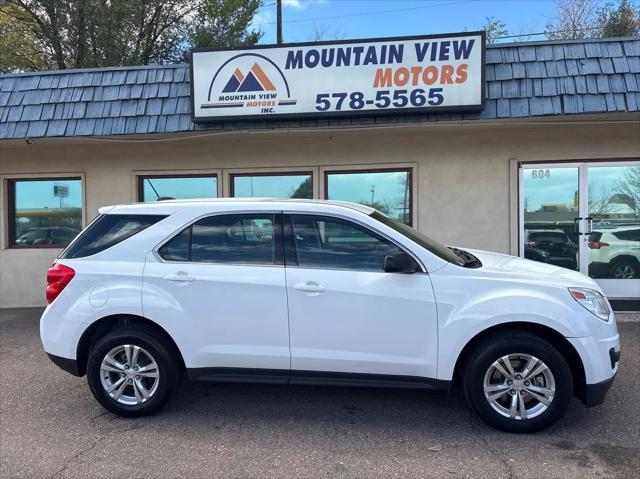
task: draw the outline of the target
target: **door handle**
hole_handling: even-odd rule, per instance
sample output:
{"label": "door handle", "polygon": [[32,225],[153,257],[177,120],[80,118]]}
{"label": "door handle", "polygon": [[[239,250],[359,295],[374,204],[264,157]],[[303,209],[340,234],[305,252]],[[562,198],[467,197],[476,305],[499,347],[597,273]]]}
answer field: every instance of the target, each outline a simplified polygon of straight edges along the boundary
{"label": "door handle", "polygon": [[322,293],[326,291],[326,288],[322,285],[316,282],[312,281],[308,281],[303,283],[299,283],[294,286],[294,289],[305,292],[310,293]]}
{"label": "door handle", "polygon": [[175,274],[168,274],[163,277],[163,279],[176,282],[191,282],[195,280],[196,279],[192,276],[191,276],[184,272],[179,272]]}

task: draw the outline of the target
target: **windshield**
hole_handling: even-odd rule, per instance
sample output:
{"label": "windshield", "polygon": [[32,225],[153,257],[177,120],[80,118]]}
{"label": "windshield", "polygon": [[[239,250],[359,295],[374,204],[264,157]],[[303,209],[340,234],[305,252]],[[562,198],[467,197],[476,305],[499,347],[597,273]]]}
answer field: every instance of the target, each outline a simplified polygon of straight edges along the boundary
{"label": "windshield", "polygon": [[397,231],[442,259],[453,264],[460,266],[465,266],[467,261],[450,249],[411,227],[403,223],[393,219],[383,214],[378,211],[374,211],[370,216],[375,219]]}

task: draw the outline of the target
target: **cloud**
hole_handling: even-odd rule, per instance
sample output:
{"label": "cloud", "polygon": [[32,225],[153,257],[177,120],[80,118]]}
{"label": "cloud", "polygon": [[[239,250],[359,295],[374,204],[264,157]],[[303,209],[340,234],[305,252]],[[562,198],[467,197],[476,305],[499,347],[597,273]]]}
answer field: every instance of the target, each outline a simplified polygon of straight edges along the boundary
{"label": "cloud", "polygon": [[283,0],[283,6],[298,9],[303,9],[304,7],[300,1],[301,0]]}
{"label": "cloud", "polygon": [[328,3],[328,0],[283,0],[283,6],[288,7],[299,10],[303,10],[309,6],[313,4],[323,4]]}

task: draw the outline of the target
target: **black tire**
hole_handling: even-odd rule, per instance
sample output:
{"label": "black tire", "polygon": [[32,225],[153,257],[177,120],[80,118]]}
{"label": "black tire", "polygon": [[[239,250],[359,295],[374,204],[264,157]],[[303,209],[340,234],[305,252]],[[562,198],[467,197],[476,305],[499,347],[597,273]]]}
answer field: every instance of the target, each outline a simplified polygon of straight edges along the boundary
{"label": "black tire", "polygon": [[[463,370],[463,388],[468,402],[481,419],[494,428],[507,432],[518,433],[532,433],[545,429],[559,420],[566,411],[573,395],[573,379],[571,371],[564,357],[553,345],[536,335],[524,332],[513,331],[503,332],[491,337],[476,347],[472,353]],[[555,383],[555,391],[552,401],[545,410],[535,417],[526,419],[513,419],[502,415],[492,407],[484,392],[484,385],[485,375],[495,361],[508,354],[527,354],[541,360],[546,365],[553,375]],[[511,391],[500,400],[509,400]],[[533,405],[539,401],[533,401]]]}
{"label": "black tire", "polygon": [[609,270],[608,278],[616,278],[617,270],[621,268],[629,267],[633,273],[632,277],[627,279],[636,279],[640,277],[640,265],[638,262],[634,262],[630,260],[624,259],[620,259],[614,261]]}
{"label": "black tire", "polygon": [[[87,380],[92,393],[97,401],[108,410],[121,416],[130,417],[138,417],[155,413],[165,404],[178,385],[181,377],[181,371],[174,347],[160,335],[152,329],[140,326],[132,326],[113,330],[97,341],[90,351],[87,366]],[[158,367],[157,387],[150,398],[140,404],[134,405],[122,404],[109,395],[103,386],[100,369],[103,360],[109,352],[121,345],[131,345],[140,347],[150,354]]]}

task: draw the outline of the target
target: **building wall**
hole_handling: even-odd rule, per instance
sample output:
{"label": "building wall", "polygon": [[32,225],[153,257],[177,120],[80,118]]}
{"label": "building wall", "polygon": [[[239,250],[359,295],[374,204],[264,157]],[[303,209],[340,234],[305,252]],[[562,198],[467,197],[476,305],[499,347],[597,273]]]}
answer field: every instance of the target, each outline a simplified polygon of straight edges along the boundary
{"label": "building wall", "polygon": [[[517,251],[517,161],[546,161],[621,158],[640,159],[639,125],[635,122],[485,124],[401,126],[369,129],[208,134],[187,139],[166,138],[159,142],[140,139],[77,139],[35,140],[31,145],[24,142],[5,142],[0,145],[0,164],[1,192],[0,307],[44,305],[44,273],[60,251],[56,249],[7,249],[6,179],[60,174],[80,176],[84,179],[85,223],[95,216],[100,206],[136,201],[136,173],[219,172],[220,193],[228,191],[228,171],[240,169],[259,171],[265,168],[283,171],[296,167],[315,168],[320,174],[327,167],[365,167],[406,165],[414,167],[414,224],[421,230],[444,243],[508,253]],[[316,196],[324,197],[323,178],[314,177]]]}

